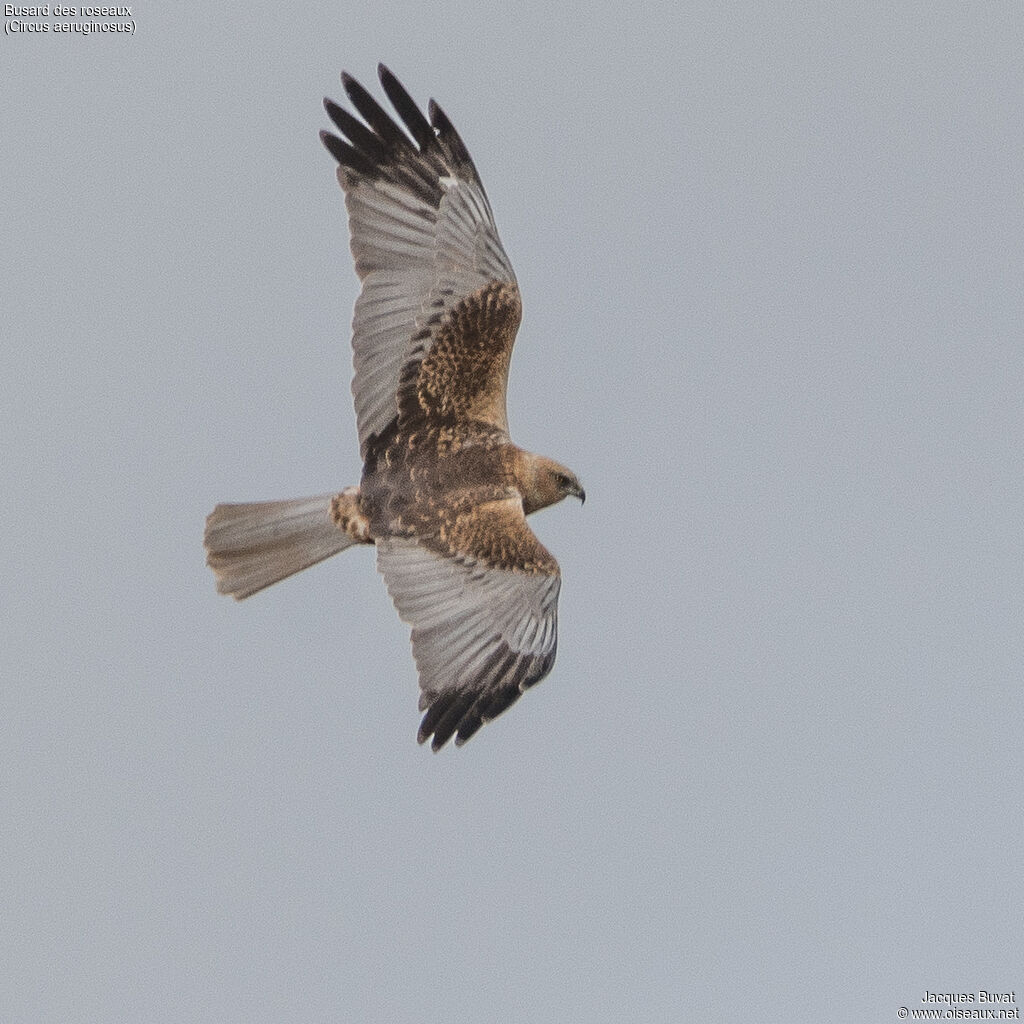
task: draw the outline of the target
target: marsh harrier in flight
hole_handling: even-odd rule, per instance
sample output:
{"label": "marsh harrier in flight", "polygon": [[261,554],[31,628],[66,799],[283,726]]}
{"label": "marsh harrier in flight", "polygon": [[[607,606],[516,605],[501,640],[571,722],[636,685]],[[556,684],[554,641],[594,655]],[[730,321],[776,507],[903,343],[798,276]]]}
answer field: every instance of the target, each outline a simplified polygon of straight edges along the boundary
{"label": "marsh harrier in flight", "polygon": [[412,627],[412,644],[421,687],[419,740],[439,750],[452,736],[459,745],[551,671],[556,651],[560,567],[527,525],[526,515],[573,495],[584,501],[585,493],[574,473],[550,459],[524,451],[509,440],[505,392],[511,354],[521,315],[520,293],[480,179],[462,139],[433,99],[425,116],[391,72],[381,64],[379,79],[405,130],[356,81],[343,73],[344,89],[359,118],[327,99],[324,108],[343,138],[321,131],[322,141],[338,163],[337,176],[345,196],[356,272],[362,284],[353,319],[354,397],[363,468],[360,484],[336,493],[288,501],[218,505],[206,521],[205,544],[220,592],[241,599],[356,544],[375,544],[378,567],[401,618]]}

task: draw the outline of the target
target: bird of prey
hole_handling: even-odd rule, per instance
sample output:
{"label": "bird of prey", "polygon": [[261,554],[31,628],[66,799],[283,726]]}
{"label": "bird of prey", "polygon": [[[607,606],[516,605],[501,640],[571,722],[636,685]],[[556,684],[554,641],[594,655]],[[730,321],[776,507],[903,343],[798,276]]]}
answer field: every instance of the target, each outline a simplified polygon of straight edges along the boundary
{"label": "bird of prey", "polygon": [[378,66],[380,81],[404,128],[350,75],[341,75],[345,91],[360,119],[328,99],[324,108],[342,137],[321,131],[321,140],[338,164],[337,177],[345,196],[355,268],[362,285],[353,318],[354,398],[363,469],[360,484],[337,493],[286,501],[218,505],[206,520],[205,546],[220,592],[241,599],[356,544],[375,544],[377,565],[400,616],[410,627],[421,689],[419,743],[431,738],[435,752],[453,737],[459,746],[549,672],[556,654],[560,567],[528,526],[526,516],[571,495],[585,500],[585,492],[574,473],[551,459],[524,451],[510,440],[505,404],[509,363],[521,315],[520,293],[480,178],[462,140],[441,108],[431,99],[427,118],[387,67]]}

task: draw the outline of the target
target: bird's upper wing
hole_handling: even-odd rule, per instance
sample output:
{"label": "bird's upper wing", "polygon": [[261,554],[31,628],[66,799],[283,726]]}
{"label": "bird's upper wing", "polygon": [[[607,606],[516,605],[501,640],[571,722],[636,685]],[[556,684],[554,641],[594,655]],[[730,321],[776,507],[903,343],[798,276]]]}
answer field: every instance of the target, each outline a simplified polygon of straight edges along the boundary
{"label": "bird's upper wing", "polygon": [[520,298],[511,264],[502,246],[485,191],[464,143],[439,106],[431,99],[428,120],[395,77],[381,64],[378,69],[383,88],[408,131],[403,131],[360,84],[343,73],[344,89],[362,121],[327,99],[325,110],[345,139],[321,131],[321,139],[339,163],[338,177],[345,194],[356,270],[363,284],[353,319],[354,375],[353,387],[362,455],[395,419],[448,414],[479,419],[507,431],[505,407],[508,362],[521,314]]}
{"label": "bird's upper wing", "polygon": [[432,747],[436,751],[454,735],[457,745],[470,738],[483,723],[497,716],[550,671],[555,659],[557,640],[557,602],[560,586],[559,566],[528,527],[519,497],[492,501],[442,518],[437,536],[381,538],[377,540],[378,565],[401,618],[412,626],[412,642],[421,688],[420,709],[426,712],[417,737],[421,743],[433,735]]}

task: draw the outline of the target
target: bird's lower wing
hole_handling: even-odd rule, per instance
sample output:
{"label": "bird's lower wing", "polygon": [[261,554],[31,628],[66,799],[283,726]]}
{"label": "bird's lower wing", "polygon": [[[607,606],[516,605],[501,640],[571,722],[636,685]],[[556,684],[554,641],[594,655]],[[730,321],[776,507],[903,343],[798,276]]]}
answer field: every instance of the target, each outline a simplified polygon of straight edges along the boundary
{"label": "bird's lower wing", "polygon": [[557,642],[557,604],[561,576],[556,562],[531,532],[517,499],[490,502],[458,517],[444,533],[444,538],[386,538],[377,540],[378,566],[401,618],[412,627],[412,643],[421,686],[420,709],[426,712],[417,737],[421,743],[431,736],[434,751],[454,736],[457,745],[466,741],[485,723],[509,707],[523,691],[543,678],[554,664]]}

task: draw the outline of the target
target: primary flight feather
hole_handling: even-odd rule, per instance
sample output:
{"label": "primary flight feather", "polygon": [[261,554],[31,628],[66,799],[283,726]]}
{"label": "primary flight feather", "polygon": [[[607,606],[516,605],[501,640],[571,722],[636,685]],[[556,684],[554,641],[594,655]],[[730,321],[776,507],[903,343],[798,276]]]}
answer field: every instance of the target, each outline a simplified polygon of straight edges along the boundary
{"label": "primary flight feather", "polygon": [[527,525],[526,516],[569,495],[586,498],[576,475],[553,460],[524,451],[510,441],[505,411],[509,361],[521,316],[520,293],[480,179],[459,133],[432,99],[426,117],[391,72],[379,65],[380,81],[405,130],[348,74],[341,81],[359,118],[327,99],[325,109],[342,137],[321,131],[321,139],[338,163],[337,175],[348,208],[352,255],[362,286],[353,318],[354,397],[363,470],[360,484],[330,495],[287,501],[218,505],[206,521],[205,545],[220,591],[241,599],[355,544],[375,544],[378,567],[401,618],[410,625],[421,691],[419,740],[438,750],[452,737],[460,745],[550,671],[556,652],[560,567]]}

